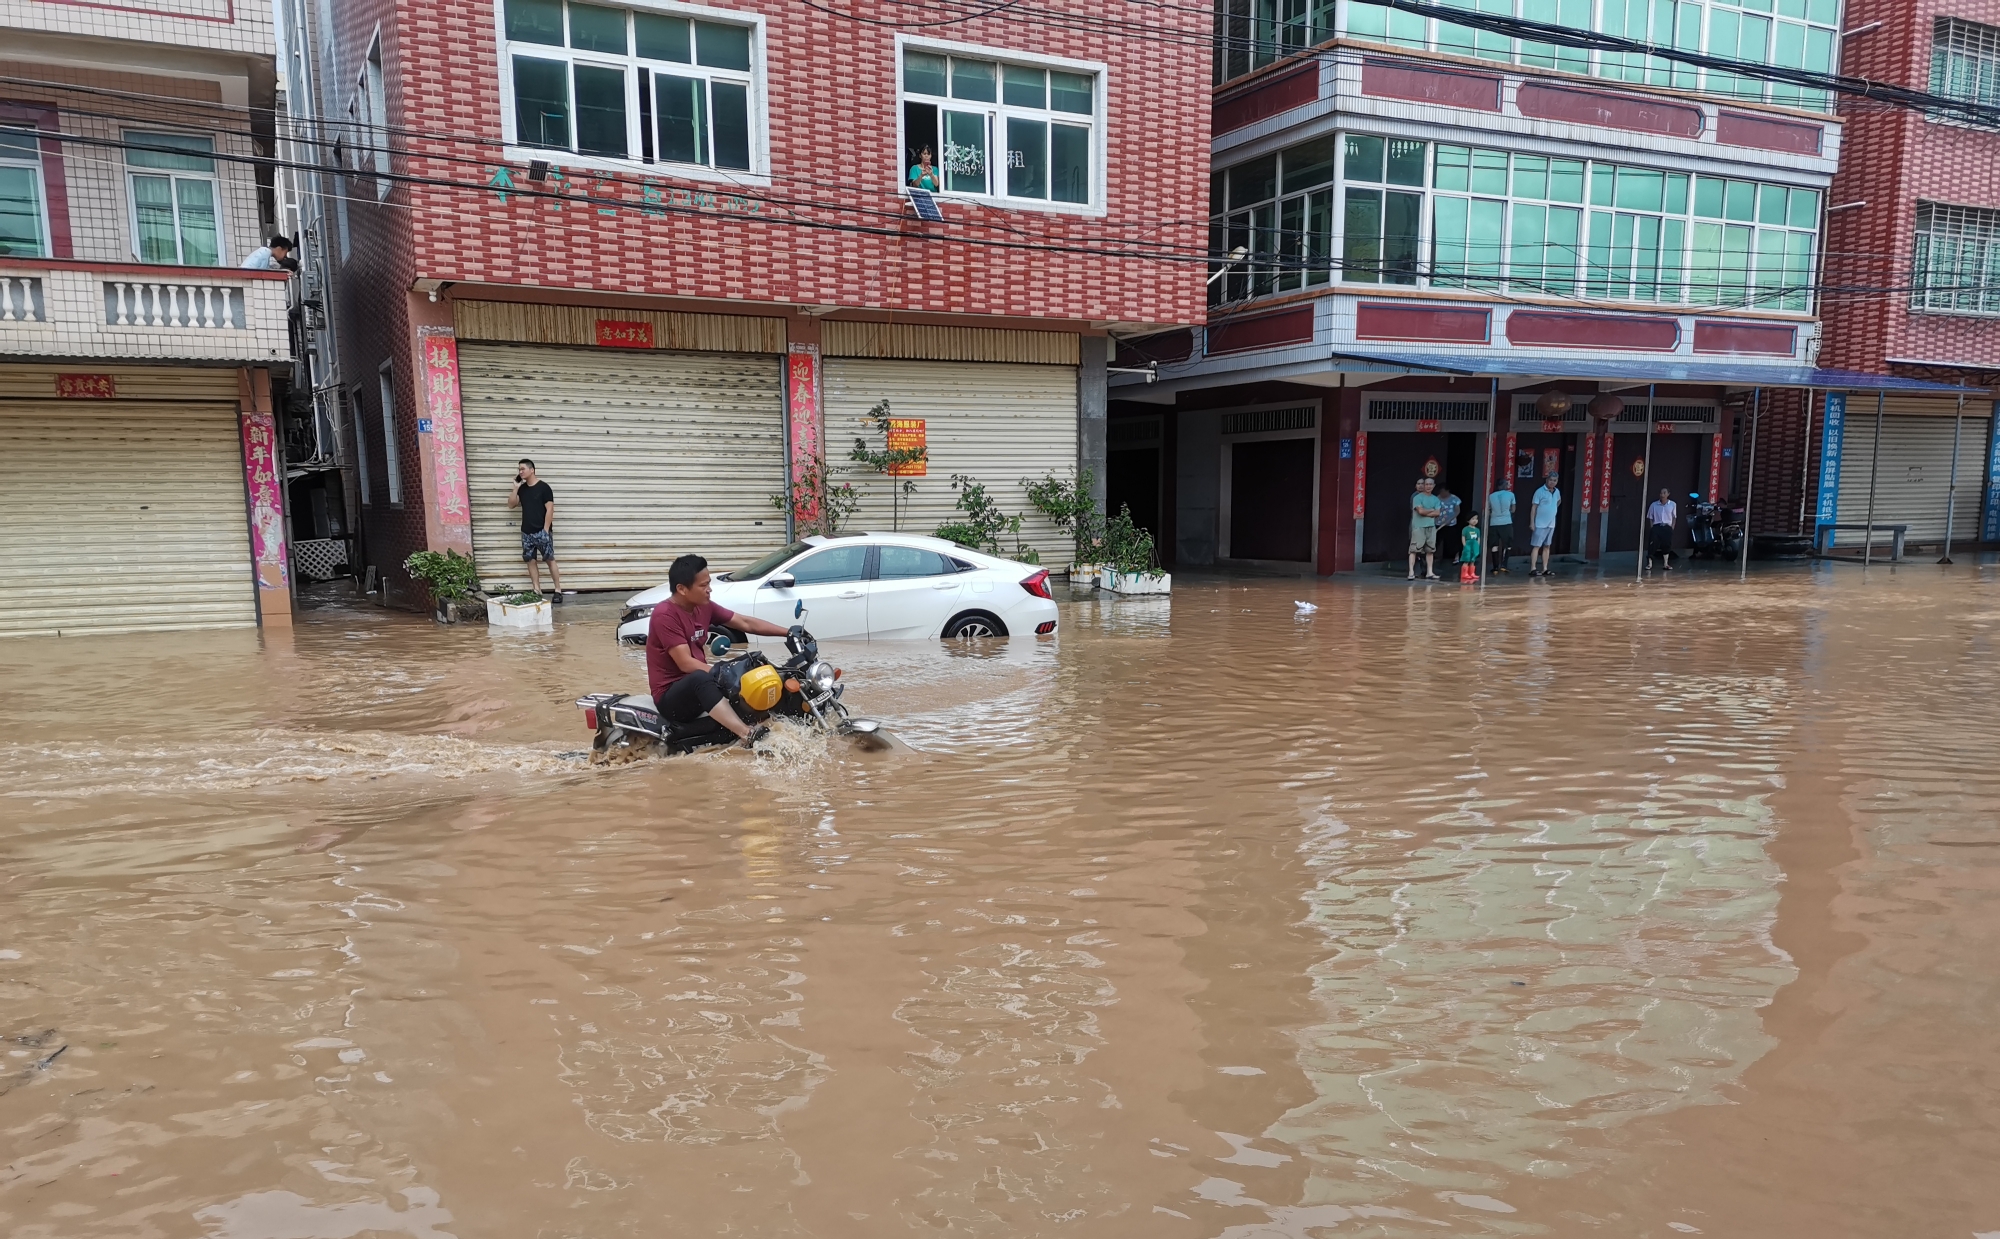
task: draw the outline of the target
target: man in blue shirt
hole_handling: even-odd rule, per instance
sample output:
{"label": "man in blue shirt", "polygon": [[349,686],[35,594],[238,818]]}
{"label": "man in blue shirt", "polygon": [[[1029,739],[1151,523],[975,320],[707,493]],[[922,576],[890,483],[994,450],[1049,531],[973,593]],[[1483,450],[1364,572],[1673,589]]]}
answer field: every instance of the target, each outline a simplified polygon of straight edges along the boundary
{"label": "man in blue shirt", "polygon": [[1411,525],[1408,580],[1416,580],[1416,564],[1418,555],[1423,554],[1425,562],[1425,580],[1438,580],[1434,567],[1437,544],[1436,538],[1438,521],[1444,510],[1444,504],[1432,493],[1434,484],[1431,478],[1420,478],[1411,502]]}
{"label": "man in blue shirt", "polygon": [[1511,548],[1512,527],[1516,506],[1516,497],[1511,488],[1511,479],[1504,476],[1498,480],[1497,488],[1489,493],[1487,504],[1486,528],[1487,548],[1492,572],[1509,573],[1507,563]]}
{"label": "man in blue shirt", "polygon": [[1530,543],[1531,577],[1551,575],[1550,561],[1561,499],[1556,476],[1550,473],[1545,479],[1544,486],[1534,493],[1531,503],[1531,530]]}

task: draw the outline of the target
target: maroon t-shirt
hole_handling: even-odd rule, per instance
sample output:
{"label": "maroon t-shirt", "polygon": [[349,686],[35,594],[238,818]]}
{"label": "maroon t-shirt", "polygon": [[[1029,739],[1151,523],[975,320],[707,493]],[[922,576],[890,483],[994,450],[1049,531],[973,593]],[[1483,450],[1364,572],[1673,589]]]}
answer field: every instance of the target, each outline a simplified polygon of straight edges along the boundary
{"label": "maroon t-shirt", "polygon": [[737,614],[717,604],[703,603],[691,611],[670,600],[655,606],[649,623],[646,651],[651,690],[656,699],[685,674],[671,657],[669,651],[677,646],[686,645],[695,659],[705,664],[707,647],[714,627],[729,623]]}

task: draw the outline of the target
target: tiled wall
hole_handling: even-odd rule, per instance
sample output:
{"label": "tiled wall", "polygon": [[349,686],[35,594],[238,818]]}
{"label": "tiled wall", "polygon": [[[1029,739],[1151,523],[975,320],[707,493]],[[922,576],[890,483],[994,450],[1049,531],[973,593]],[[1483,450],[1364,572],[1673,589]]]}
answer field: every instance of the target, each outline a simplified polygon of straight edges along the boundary
{"label": "tiled wall", "polygon": [[[2000,318],[1911,311],[1909,292],[1917,200],[2000,209],[2000,134],[1934,122],[1911,110],[1850,101],[1842,109],[1848,124],[1845,149],[1828,205],[1866,204],[1835,211],[1828,219],[1826,282],[1834,288],[1824,303],[1825,335],[1821,364],[1879,371],[1888,357],[2000,367]],[[1850,0],[1845,25],[1856,32],[1844,42],[1843,72],[1928,90],[1934,19],[1945,16],[2000,27],[2000,0]]]}
{"label": "tiled wall", "polygon": [[0,27],[68,35],[132,40],[164,46],[224,50],[265,58],[273,56],[272,5],[255,0],[129,0],[87,3],[58,0],[0,0]]}
{"label": "tiled wall", "polygon": [[[58,132],[107,143],[120,143],[128,130],[213,135],[218,153],[245,156],[255,154],[244,110],[221,106],[221,85],[211,81],[0,60],[0,78],[59,82],[86,90],[0,82],[0,102],[55,110]],[[136,262],[124,151],[114,146],[74,141],[65,143],[60,160],[67,201],[72,256],[86,261]],[[233,267],[262,242],[263,227],[254,172],[249,164],[218,159],[215,172],[219,183],[223,237],[222,265]]]}

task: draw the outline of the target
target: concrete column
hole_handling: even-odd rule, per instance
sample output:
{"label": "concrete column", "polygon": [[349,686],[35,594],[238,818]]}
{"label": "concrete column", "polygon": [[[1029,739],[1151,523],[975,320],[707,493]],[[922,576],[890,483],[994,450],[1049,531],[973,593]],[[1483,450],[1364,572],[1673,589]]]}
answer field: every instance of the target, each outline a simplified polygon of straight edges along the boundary
{"label": "concrete column", "polygon": [[1091,495],[1099,511],[1104,511],[1106,506],[1108,461],[1107,432],[1108,401],[1107,374],[1109,338],[1101,336],[1081,336],[1080,341],[1080,363],[1078,373],[1078,468],[1092,473]]}

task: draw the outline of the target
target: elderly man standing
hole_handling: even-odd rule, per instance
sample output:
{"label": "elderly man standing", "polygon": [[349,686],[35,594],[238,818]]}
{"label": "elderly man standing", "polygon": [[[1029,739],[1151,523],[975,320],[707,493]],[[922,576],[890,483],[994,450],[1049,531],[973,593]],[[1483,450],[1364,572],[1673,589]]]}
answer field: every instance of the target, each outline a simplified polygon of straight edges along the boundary
{"label": "elderly man standing", "polygon": [[1445,507],[1433,492],[1434,484],[1431,478],[1420,478],[1411,502],[1411,525],[1408,580],[1416,580],[1416,564],[1420,553],[1425,558],[1425,580],[1438,580],[1434,567],[1437,544],[1437,525]]}

